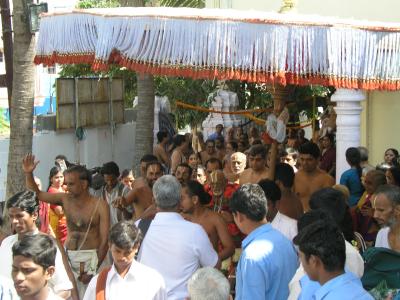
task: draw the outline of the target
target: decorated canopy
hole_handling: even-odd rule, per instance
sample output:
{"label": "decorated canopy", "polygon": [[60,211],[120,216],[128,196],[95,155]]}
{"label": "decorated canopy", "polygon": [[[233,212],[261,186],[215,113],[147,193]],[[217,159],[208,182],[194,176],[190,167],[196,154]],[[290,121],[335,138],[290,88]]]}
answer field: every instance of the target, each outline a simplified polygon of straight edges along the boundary
{"label": "decorated canopy", "polygon": [[42,16],[35,63],[49,65],[55,64],[88,63],[96,70],[106,70],[111,62],[132,70],[160,75],[179,76],[209,79],[237,79],[251,82],[289,84],[317,84],[334,86],[338,88],[396,90],[400,90],[400,24],[335,19],[326,17],[270,13],[257,11],[243,11],[215,9],[159,8],[120,8],[77,10],[60,13],[50,13]]}

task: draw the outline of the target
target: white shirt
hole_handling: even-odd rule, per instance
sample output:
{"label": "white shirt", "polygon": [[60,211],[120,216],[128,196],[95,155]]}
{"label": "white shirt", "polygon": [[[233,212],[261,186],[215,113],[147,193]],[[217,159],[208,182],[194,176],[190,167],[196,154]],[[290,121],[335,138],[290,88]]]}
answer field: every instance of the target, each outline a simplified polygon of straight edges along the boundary
{"label": "white shirt", "polygon": [[59,296],[55,294],[54,293],[50,288],[49,291],[49,292],[46,300],[65,300]]}
{"label": "white shirt", "polygon": [[[119,275],[113,265],[107,275],[105,293],[105,300],[126,300],[130,299],[147,300],[167,300],[164,280],[158,272],[146,266],[135,261],[133,261],[131,266],[124,278]],[[92,278],[86,290],[83,300],[96,300],[96,290],[98,275]]]}
{"label": "white shirt", "polygon": [[[345,266],[345,270],[351,272],[360,278],[363,276],[364,270],[364,263],[363,259],[358,251],[352,244],[345,240],[346,257]],[[300,279],[306,274],[301,263],[298,269],[289,284],[289,295],[288,300],[294,300],[298,299],[299,295],[300,295],[301,291]]]}
{"label": "white shirt", "polygon": [[150,226],[144,239],[138,257],[140,262],[158,271],[163,277],[166,284],[167,296],[169,300],[184,299],[188,296],[187,283],[191,276],[198,268],[208,266],[214,267],[218,261],[218,256],[213,247],[204,229],[199,225],[185,220],[180,214],[172,212],[158,212]]}
{"label": "white shirt", "polygon": [[[68,290],[72,290],[73,286],[68,276],[64,266],[61,254],[57,246],[55,262],[55,273],[49,281],[49,286],[57,293],[61,291]],[[16,234],[6,237],[2,242],[0,248],[0,274],[7,278],[12,279],[11,275],[13,258],[12,260],[12,247],[14,243],[18,241],[18,235]]]}
{"label": "white shirt", "polygon": [[8,278],[4,277],[5,276],[0,276],[0,300],[15,300],[19,299],[19,298],[14,288],[13,281]]}
{"label": "white shirt", "polygon": [[293,239],[297,234],[297,221],[283,214],[282,214],[278,211],[275,217],[271,223],[272,227],[280,232],[291,241],[293,241]]}
{"label": "white shirt", "polygon": [[376,238],[375,247],[381,247],[391,249],[390,244],[389,246],[388,236],[390,231],[390,227],[385,227],[379,230]]}
{"label": "white shirt", "polygon": [[91,193],[94,197],[101,198],[101,199],[105,198],[105,199],[109,205],[110,219],[110,227],[115,224],[118,223],[118,208],[114,207],[112,203],[116,198],[121,196],[125,197],[130,191],[131,190],[127,187],[122,184],[124,183],[118,182],[110,192],[107,191],[106,186],[102,186],[101,188],[97,190],[93,190]]}

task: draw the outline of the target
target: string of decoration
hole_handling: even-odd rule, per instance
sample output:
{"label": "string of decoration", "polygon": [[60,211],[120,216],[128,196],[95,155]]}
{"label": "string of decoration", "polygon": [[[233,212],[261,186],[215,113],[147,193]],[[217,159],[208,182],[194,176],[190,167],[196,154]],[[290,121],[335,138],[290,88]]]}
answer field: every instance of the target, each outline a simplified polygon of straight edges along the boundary
{"label": "string of decoration", "polygon": [[257,12],[243,12],[231,10],[220,10],[169,8],[141,8],[131,9],[111,8],[113,9],[79,10],[58,14],[47,14],[42,17],[35,61],[46,65],[60,64],[87,63],[91,64],[94,70],[107,70],[108,66],[113,63],[135,71],[161,75],[223,80],[236,79],[250,82],[305,85],[318,84],[340,88],[394,90],[400,90],[400,24],[368,23],[332,19],[328,18]]}

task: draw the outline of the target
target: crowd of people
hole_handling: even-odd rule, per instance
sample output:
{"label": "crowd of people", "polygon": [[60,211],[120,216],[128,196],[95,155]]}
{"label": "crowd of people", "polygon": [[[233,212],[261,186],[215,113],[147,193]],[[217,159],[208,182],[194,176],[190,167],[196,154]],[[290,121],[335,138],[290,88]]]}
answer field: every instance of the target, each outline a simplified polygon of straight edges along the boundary
{"label": "crowd of people", "polygon": [[[21,164],[26,177],[26,189],[8,199],[5,210],[11,222],[12,234],[4,238],[0,245],[0,299],[72,299],[76,300],[115,299],[213,299],[218,300],[239,299],[374,299],[369,291],[382,282],[372,283],[362,255],[378,247],[400,254],[400,176],[399,153],[392,147],[385,152],[384,162],[376,167],[369,165],[367,148],[349,148],[344,154],[350,167],[340,177],[340,184],[335,184],[336,156],[334,133],[328,132],[313,142],[306,139],[304,130],[290,131],[285,142],[279,145],[253,126],[247,134],[242,128],[229,128],[226,132],[220,123],[205,142],[201,132],[171,137],[163,130],[157,133],[158,142],[153,152],[142,156],[139,174],[121,168],[114,162],[103,163],[96,177],[85,166],[70,164],[65,156],[58,155],[50,172],[47,189],[38,186],[33,173],[38,164],[33,154],[27,154]],[[392,273],[382,278],[390,286]]]}

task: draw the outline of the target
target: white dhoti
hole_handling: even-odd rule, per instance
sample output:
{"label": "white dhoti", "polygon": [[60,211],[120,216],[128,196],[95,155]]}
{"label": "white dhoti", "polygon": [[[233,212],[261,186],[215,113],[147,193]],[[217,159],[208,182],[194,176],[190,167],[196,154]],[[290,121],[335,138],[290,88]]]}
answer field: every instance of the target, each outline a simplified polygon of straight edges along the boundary
{"label": "white dhoti", "polygon": [[77,285],[77,289],[79,294],[79,299],[83,299],[87,286],[87,284],[83,284],[78,278],[81,274],[81,273],[85,273],[89,275],[96,275],[97,268],[98,262],[97,250],[92,249],[90,250],[67,250],[67,253],[75,279]]}

